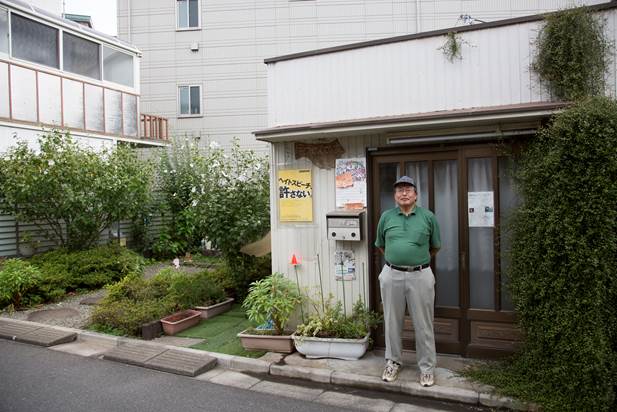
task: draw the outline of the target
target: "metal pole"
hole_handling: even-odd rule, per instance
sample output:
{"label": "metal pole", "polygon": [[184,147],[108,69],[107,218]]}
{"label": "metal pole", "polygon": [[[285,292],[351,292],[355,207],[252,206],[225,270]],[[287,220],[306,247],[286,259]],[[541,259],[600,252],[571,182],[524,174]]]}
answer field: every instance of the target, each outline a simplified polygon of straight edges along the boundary
{"label": "metal pole", "polygon": [[320,289],[321,293],[322,313],[325,312],[325,306],[323,290],[322,277],[321,267],[319,253],[317,253],[317,260],[319,277]]}

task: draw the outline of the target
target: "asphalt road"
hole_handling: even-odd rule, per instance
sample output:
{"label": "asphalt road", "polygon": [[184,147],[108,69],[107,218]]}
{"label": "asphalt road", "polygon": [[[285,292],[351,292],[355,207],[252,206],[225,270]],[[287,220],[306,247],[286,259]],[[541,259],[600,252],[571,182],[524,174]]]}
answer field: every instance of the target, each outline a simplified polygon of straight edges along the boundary
{"label": "asphalt road", "polygon": [[113,362],[81,357],[34,346],[0,339],[0,412],[115,412],[119,412],[228,411],[307,411],[341,411],[341,409],[325,405],[223,386],[189,378]]}

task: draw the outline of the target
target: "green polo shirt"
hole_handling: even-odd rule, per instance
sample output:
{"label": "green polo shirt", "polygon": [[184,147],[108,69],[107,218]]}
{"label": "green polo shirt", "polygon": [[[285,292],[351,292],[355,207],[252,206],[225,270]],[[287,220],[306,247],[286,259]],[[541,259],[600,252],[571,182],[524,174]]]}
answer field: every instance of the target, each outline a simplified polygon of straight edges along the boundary
{"label": "green polo shirt", "polygon": [[415,266],[430,263],[430,248],[440,248],[441,244],[439,226],[434,214],[428,209],[417,206],[407,217],[398,207],[388,210],[382,214],[378,224],[375,246],[385,249],[385,259],[391,264],[403,266]]}

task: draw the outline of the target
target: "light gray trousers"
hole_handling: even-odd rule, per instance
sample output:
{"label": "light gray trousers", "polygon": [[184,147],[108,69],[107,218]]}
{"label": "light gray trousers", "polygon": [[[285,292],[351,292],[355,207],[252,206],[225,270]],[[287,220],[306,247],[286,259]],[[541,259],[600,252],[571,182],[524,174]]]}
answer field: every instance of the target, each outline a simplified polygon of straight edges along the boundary
{"label": "light gray trousers", "polygon": [[412,272],[398,271],[385,265],[379,277],[381,294],[384,312],[385,337],[386,349],[385,357],[402,365],[402,333],[404,321],[405,308],[407,304],[408,311],[411,315],[415,331],[416,352],[418,366],[421,372],[428,372],[432,373],[436,364],[436,355],[433,326],[435,286],[435,280],[431,267],[418,271]]}

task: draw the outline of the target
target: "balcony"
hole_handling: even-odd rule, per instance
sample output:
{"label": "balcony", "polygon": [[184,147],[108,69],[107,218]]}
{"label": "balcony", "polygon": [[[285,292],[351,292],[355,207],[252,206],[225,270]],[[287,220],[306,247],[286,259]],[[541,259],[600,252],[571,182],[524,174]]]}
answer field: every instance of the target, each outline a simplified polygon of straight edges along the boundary
{"label": "balcony", "polygon": [[108,136],[123,140],[161,143],[168,139],[168,124],[167,119],[157,116],[139,113],[139,96],[122,88],[100,82],[84,80],[78,76],[72,76],[60,71],[23,63],[18,63],[0,58],[0,121],[51,128],[65,128],[75,132],[90,133]]}

